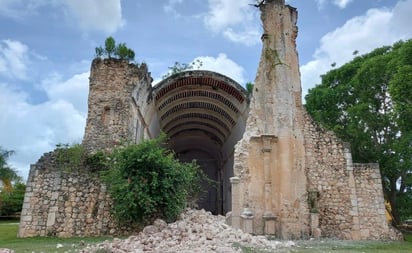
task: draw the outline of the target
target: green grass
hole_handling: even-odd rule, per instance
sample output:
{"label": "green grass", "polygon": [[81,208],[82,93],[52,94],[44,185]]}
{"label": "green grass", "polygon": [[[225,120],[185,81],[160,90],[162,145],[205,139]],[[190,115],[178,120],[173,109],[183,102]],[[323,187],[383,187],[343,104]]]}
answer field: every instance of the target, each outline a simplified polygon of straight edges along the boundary
{"label": "green grass", "polygon": [[412,242],[408,241],[404,242],[382,241],[345,241],[323,240],[318,241],[301,241],[297,242],[297,247],[291,248],[293,249],[287,252],[308,253],[315,253],[319,252],[330,253],[371,253],[389,253],[412,252]]}
{"label": "green grass", "polygon": [[[97,237],[67,238],[45,237],[23,238],[17,238],[18,227],[18,223],[15,221],[0,221],[0,248],[6,248],[11,249],[15,251],[15,253],[41,253],[39,252],[48,253],[70,253],[77,252],[89,244],[93,244],[101,242],[105,240],[110,240],[113,238],[105,237]],[[58,243],[64,247],[57,248]]]}
{"label": "green grass", "polygon": [[[16,221],[0,221],[0,248],[8,248],[13,250],[17,253],[72,253],[77,252],[88,244],[93,244],[102,242],[105,240],[112,240],[108,237],[80,238],[67,238],[67,239],[52,237],[17,238],[18,224]],[[275,250],[276,252],[283,253],[289,252],[294,253],[353,253],[401,253],[412,252],[412,234],[405,234],[406,242],[361,241],[320,240],[306,241],[297,241],[294,247]],[[242,246],[239,244],[234,244],[234,247],[241,248],[243,253],[265,253],[268,251],[258,251],[252,248]],[[57,244],[62,244],[63,248],[56,248]]]}
{"label": "green grass", "polygon": [[412,243],[412,233],[410,234],[405,234],[405,240],[408,242]]}

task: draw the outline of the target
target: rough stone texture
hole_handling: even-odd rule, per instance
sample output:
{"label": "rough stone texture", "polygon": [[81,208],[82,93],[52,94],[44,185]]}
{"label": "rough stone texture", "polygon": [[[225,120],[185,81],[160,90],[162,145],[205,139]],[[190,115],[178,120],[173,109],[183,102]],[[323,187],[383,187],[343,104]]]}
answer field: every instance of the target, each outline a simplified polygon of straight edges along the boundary
{"label": "rough stone texture", "polygon": [[261,8],[264,33],[262,37],[263,45],[262,53],[250,107],[250,112],[243,138],[236,146],[234,172],[232,180],[232,204],[231,223],[234,227],[257,234],[272,234],[285,239],[316,237],[322,236],[345,239],[397,239],[397,235],[387,223],[384,213],[384,203],[379,168],[366,165],[353,167],[350,148],[333,134],[316,125],[302,107],[300,78],[295,41],[297,34],[297,10],[287,5],[281,0],[273,0],[264,2]]}
{"label": "rough stone texture", "polygon": [[37,163],[36,165],[32,165],[27,183],[27,187],[19,227],[19,237],[48,236],[68,237],[77,236],[94,236],[120,234],[127,233],[130,229],[118,227],[113,220],[110,213],[111,200],[106,191],[106,187],[95,177],[85,172],[65,172],[58,169],[55,160],[53,153],[46,153]]}
{"label": "rough stone texture", "polygon": [[240,193],[232,192],[232,200],[234,194],[239,194],[239,203],[232,203],[232,214],[236,221],[232,223],[236,227],[245,228],[248,222],[244,219],[244,211],[250,208],[253,218],[253,233],[262,234],[269,231],[282,238],[300,238],[309,236],[309,214],[307,204],[305,169],[305,158],[302,111],[300,79],[295,41],[297,34],[296,20],[297,14],[295,9],[285,5],[280,1],[267,1],[261,8],[264,33],[262,37],[263,45],[260,62],[250,106],[250,112],[243,139],[236,145],[234,175],[240,178],[239,189]]}
{"label": "rough stone texture", "polygon": [[111,149],[114,145],[123,141],[136,141],[141,139],[146,136],[151,137],[146,121],[150,119],[153,114],[150,110],[147,110],[150,106],[151,79],[150,74],[147,70],[147,66],[143,64],[139,67],[124,60],[110,59],[103,59],[97,58],[92,63],[90,77],[88,105],[88,115],[83,143],[86,148],[91,151],[102,149]]}
{"label": "rough stone texture", "polygon": [[295,245],[292,241],[271,241],[262,236],[253,236],[240,230],[232,228],[225,223],[225,217],[221,216],[215,216],[210,213],[203,210],[186,210],[176,222],[168,224],[161,220],[156,220],[154,224],[146,227],[138,235],[132,236],[124,240],[117,239],[112,242],[107,242],[89,247],[81,251],[84,253],[92,253],[99,249],[104,249],[108,252],[118,253],[125,252],[188,252],[219,252],[223,253],[242,252],[240,246],[247,247],[258,251],[273,252],[282,248],[289,248]]}
{"label": "rough stone texture", "polygon": [[[301,103],[301,90],[298,58],[296,50],[297,23],[297,11],[282,0],[266,0],[261,8],[264,33],[262,37],[263,47],[243,138],[235,146],[233,175],[230,179],[231,209],[228,221],[233,227],[248,233],[273,235],[279,238],[287,239],[328,237],[344,239],[400,239],[399,234],[388,225],[385,214],[381,177],[377,166],[368,164],[353,164],[350,147],[337,138],[334,134],[318,126],[305,111]],[[21,219],[19,235],[23,237],[40,235],[75,236],[112,234],[127,231],[116,227],[110,216],[110,201],[102,184],[92,175],[61,172],[57,170],[51,155],[46,154],[30,171]],[[108,149],[121,140],[135,141],[156,136],[160,128],[158,116],[152,101],[151,77],[145,66],[138,67],[123,61],[111,59],[93,61],[91,71],[88,118],[83,144],[89,150]],[[145,228],[143,235],[159,235],[162,223]],[[174,224],[184,236],[173,238],[177,240],[188,240],[190,236],[183,223]],[[213,241],[215,237],[211,231],[203,235],[206,241]],[[140,244],[145,237],[128,239],[133,243]],[[211,87],[213,94],[218,94],[218,87]],[[157,239],[148,236],[149,243]],[[174,247],[166,241],[164,247]],[[230,228],[222,225],[222,232]],[[227,245],[221,245],[223,253]]]}

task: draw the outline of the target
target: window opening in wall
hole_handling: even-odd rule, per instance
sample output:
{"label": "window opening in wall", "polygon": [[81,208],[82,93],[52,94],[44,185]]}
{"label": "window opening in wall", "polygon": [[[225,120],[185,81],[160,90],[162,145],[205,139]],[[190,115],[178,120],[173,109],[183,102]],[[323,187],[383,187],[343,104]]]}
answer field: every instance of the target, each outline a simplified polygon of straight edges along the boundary
{"label": "window opening in wall", "polygon": [[105,126],[108,126],[110,122],[110,114],[111,110],[109,106],[105,106],[103,112],[102,117],[102,121]]}

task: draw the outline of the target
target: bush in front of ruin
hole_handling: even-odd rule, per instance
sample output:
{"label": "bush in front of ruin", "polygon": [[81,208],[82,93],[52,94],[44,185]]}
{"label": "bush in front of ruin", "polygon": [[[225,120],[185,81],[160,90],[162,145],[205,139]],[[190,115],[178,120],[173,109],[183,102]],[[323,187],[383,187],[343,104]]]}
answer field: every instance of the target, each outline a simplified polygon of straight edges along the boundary
{"label": "bush in front of ruin", "polygon": [[158,138],[150,140],[146,140],[139,144],[131,144],[116,148],[108,158],[106,169],[102,173],[103,180],[107,186],[111,197],[113,201],[112,212],[119,222],[123,224],[134,224],[141,225],[148,224],[158,217],[169,222],[174,221],[183,210],[190,199],[200,193],[200,183],[205,177],[198,165],[194,162],[190,163],[183,163],[176,159],[174,153],[164,147],[165,136],[161,136]]}

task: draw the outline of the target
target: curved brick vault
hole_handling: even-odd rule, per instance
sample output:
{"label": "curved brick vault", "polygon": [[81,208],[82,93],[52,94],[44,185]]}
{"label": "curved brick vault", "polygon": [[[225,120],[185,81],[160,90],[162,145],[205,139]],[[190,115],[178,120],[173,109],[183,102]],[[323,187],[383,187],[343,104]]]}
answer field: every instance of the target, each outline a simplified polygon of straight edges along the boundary
{"label": "curved brick vault", "polygon": [[202,207],[216,213],[223,213],[229,210],[228,195],[228,178],[233,175],[233,155],[234,145],[241,137],[244,131],[248,104],[248,96],[245,89],[233,80],[216,72],[197,70],[195,71],[187,71],[173,75],[157,84],[153,89],[152,95],[160,129],[169,137],[169,144],[181,160],[186,161],[196,160],[211,179],[216,181],[218,185],[214,187],[204,187],[207,191],[198,203]]}
{"label": "curved brick vault", "polygon": [[233,80],[218,73],[207,71],[189,71],[174,75],[162,81],[154,87],[153,95],[158,113],[161,130],[167,134],[170,138],[193,131],[198,131],[204,133],[213,142],[218,146],[222,146],[226,142],[232,131],[247,108],[247,97],[246,90]]}

